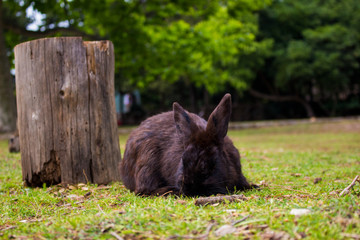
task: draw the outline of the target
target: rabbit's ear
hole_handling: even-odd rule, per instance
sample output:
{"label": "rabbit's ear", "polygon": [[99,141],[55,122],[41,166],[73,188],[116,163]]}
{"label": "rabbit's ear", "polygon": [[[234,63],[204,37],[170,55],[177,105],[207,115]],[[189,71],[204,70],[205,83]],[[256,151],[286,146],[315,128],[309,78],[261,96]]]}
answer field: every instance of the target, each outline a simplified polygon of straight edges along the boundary
{"label": "rabbit's ear", "polygon": [[209,117],[207,125],[206,130],[210,136],[214,137],[216,141],[223,141],[223,140],[227,133],[228,129],[228,125],[230,118],[232,105],[231,107],[231,96],[230,94],[226,94],[222,99],[218,105],[214,110]]}
{"label": "rabbit's ear", "polygon": [[180,135],[183,142],[184,142],[190,139],[191,135],[197,130],[197,126],[193,120],[189,115],[189,113],[184,110],[177,102],[173,103],[173,109],[174,119],[177,131]]}

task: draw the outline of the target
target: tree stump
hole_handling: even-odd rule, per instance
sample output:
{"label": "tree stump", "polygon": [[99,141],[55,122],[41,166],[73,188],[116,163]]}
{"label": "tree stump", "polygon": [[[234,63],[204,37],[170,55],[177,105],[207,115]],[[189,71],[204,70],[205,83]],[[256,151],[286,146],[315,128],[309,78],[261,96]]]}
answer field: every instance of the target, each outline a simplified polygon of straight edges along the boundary
{"label": "tree stump", "polygon": [[114,61],[113,44],[109,41],[83,42],[81,37],[62,37],[42,39],[27,42],[17,45],[15,50],[16,91],[18,110],[18,122],[21,152],[21,158],[23,179],[28,186],[40,186],[60,183],[69,184],[88,182],[102,184],[120,180],[117,164],[121,161],[117,128],[114,91]]}

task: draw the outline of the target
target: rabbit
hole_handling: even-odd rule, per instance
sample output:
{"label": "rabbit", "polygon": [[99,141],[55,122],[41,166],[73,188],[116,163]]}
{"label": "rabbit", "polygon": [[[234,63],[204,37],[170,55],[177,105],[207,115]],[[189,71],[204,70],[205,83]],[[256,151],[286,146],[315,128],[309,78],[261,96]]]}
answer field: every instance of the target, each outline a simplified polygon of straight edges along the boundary
{"label": "rabbit", "polygon": [[207,121],[197,115],[184,110],[177,102],[173,103],[173,111],[162,113],[151,117],[142,122],[130,135],[125,148],[124,157],[119,166],[121,179],[125,187],[139,195],[145,196],[170,194],[188,196],[208,196],[216,194],[225,194],[238,190],[244,190],[252,188],[242,173],[239,153],[227,135],[229,121],[231,113],[231,94],[226,94],[212,113]]}

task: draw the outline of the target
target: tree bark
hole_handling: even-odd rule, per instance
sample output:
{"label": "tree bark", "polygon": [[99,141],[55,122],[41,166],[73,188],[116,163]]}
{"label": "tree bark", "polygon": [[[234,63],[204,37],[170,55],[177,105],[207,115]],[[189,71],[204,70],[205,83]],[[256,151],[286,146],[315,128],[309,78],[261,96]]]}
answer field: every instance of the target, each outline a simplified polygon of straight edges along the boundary
{"label": "tree bark", "polygon": [[7,55],[7,51],[5,43],[5,38],[3,30],[2,0],[0,0],[0,132],[8,132],[15,131],[16,127],[16,99],[14,91],[15,90],[14,83],[13,79],[10,73],[10,65],[9,60]]}
{"label": "tree bark", "polygon": [[209,93],[205,87],[204,86],[203,93],[203,104],[199,113],[199,117],[200,116],[204,118],[207,119],[209,115],[210,101]]}
{"label": "tree bark", "polygon": [[190,89],[189,94],[190,92],[191,107],[191,111],[195,113],[198,113],[198,109],[196,97],[196,88],[193,83],[190,82],[189,85]]}
{"label": "tree bark", "polygon": [[79,36],[69,38],[53,38],[36,40],[20,44],[15,47],[15,65],[17,82],[16,86],[18,107],[19,130],[23,179],[26,185],[33,186],[41,186],[45,183],[50,184],[64,183],[69,184],[90,182],[100,184],[106,184],[112,181],[120,180],[117,166],[120,161],[120,154],[117,130],[114,91],[114,56],[112,43],[108,41],[92,42],[83,42]]}
{"label": "tree bark", "polygon": [[268,100],[273,101],[282,102],[286,102],[291,101],[300,103],[304,108],[306,110],[307,114],[308,117],[311,118],[315,117],[315,115],[309,103],[297,96],[286,96],[270,95],[259,92],[253,89],[249,89],[249,93],[253,96],[259,98]]}

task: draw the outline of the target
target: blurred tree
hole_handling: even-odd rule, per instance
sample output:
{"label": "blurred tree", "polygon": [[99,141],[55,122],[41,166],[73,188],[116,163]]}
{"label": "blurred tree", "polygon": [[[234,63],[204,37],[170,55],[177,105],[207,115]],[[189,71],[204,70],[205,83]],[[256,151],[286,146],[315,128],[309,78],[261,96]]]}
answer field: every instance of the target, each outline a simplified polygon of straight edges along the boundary
{"label": "blurred tree", "polygon": [[[8,53],[19,42],[36,38],[49,36],[80,35],[90,39],[110,39],[115,44],[116,68],[116,84],[119,89],[126,91],[136,87],[144,90],[158,82],[157,90],[167,92],[169,84],[183,81],[183,85],[190,94],[194,106],[195,100],[194,94],[197,89],[204,89],[211,94],[221,91],[229,84],[239,91],[246,89],[250,80],[255,76],[253,68],[260,66],[262,53],[268,49],[272,42],[267,40],[257,41],[255,36],[257,32],[257,19],[254,12],[266,6],[270,0],[237,0],[215,1],[202,0],[194,1],[190,0],[172,1],[168,0],[140,1],[130,1],[126,0],[108,1],[92,0],[94,1],[76,0],[71,1],[61,0],[46,1],[36,0],[30,1],[6,0],[4,6],[5,14],[3,20],[7,38],[7,45]],[[37,31],[28,31],[27,26],[35,20],[25,13],[29,7],[39,12],[43,18]]]}
{"label": "blurred tree", "polygon": [[[183,81],[188,92],[193,93],[195,88],[205,90],[205,99],[208,91],[211,94],[222,91],[229,85],[241,92],[245,90],[249,81],[254,77],[254,72],[250,65],[254,66],[262,59],[254,56],[260,56],[272,45],[270,40],[257,41],[255,37],[257,30],[257,23],[253,11],[258,10],[261,6],[257,6],[255,2],[261,2],[263,7],[265,1],[244,1],[224,1],[220,2],[212,1],[198,1],[187,8],[177,17],[167,16],[168,21],[162,21],[158,24],[149,24],[144,27],[150,39],[147,50],[150,57],[146,63],[146,77],[137,82],[137,87],[143,87],[154,81],[161,81],[172,84],[178,81]],[[196,111],[194,94],[190,94],[192,101],[192,110]],[[255,61],[249,62],[247,58],[251,58]],[[251,17],[245,18],[245,13]]]}
{"label": "blurred tree", "polygon": [[10,73],[10,65],[8,56],[8,52],[5,43],[5,39],[3,23],[1,20],[3,19],[3,9],[2,4],[3,6],[2,0],[0,0],[0,63],[1,61],[0,68],[0,132],[5,132],[14,131],[16,127],[16,104],[14,92],[14,82],[12,77]]}
{"label": "blurred tree", "polygon": [[356,97],[359,102],[360,82],[359,76],[360,64],[360,6],[356,0],[339,1],[333,0],[323,1],[319,0],[284,1],[276,0],[273,5],[261,13],[260,22],[260,37],[275,39],[272,58],[268,59],[267,68],[259,72],[257,82],[251,91],[252,95],[275,101],[296,101],[304,106],[309,117],[314,116],[313,106],[320,107],[325,115],[335,115],[337,102],[341,99]]}
{"label": "blurred tree", "polygon": [[[17,44],[24,41],[43,37],[61,35],[79,35],[92,38],[96,38],[97,36],[87,34],[77,27],[80,22],[81,18],[79,17],[80,9],[70,8],[67,1],[40,1],[0,0],[0,89],[0,132],[14,131],[16,126],[16,104],[14,84],[14,78],[10,73],[11,66],[13,57],[13,47]],[[28,30],[28,26],[35,21],[34,16],[26,14],[29,8],[41,14],[44,18],[37,31]]]}
{"label": "blurred tree", "polygon": [[[158,94],[156,101],[162,103],[170,94],[189,97],[195,110],[196,94],[203,95],[205,105],[210,96],[233,87],[238,93],[246,91],[257,97],[275,101],[294,101],[300,103],[306,109],[308,116],[314,116],[314,107],[329,115],[336,114],[343,99],[353,106],[359,106],[360,10],[356,0],[339,1],[333,0],[324,1],[320,0],[282,1],[276,0],[269,6],[272,0],[222,0],[216,1],[200,0],[196,1],[186,0],[179,1],[161,0],[146,1],[140,0],[109,0],[105,1],[65,0],[39,1],[1,0],[0,35],[0,56],[1,60],[0,75],[1,94],[0,111],[13,108],[5,105],[14,101],[12,77],[8,74],[11,62],[5,60],[12,55],[12,49],[17,43],[35,38],[50,36],[83,36],[87,39],[110,39],[115,44],[117,88],[126,92],[135,87]],[[31,31],[26,27],[35,20],[26,12],[30,8],[38,11],[43,18],[37,31]]]}

